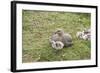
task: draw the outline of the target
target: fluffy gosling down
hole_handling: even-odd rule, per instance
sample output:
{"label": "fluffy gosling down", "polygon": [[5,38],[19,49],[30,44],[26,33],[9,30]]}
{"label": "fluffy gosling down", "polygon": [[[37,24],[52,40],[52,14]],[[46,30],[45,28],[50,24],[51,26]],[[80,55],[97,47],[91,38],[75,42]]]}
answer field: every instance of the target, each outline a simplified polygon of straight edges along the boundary
{"label": "fluffy gosling down", "polygon": [[55,50],[59,50],[63,48],[64,46],[64,44],[62,42],[58,41],[54,42],[56,41],[52,41],[52,45],[51,43],[52,48],[57,49]]}
{"label": "fluffy gosling down", "polygon": [[85,40],[91,40],[91,31],[92,30],[88,29],[81,32],[82,31],[80,31],[76,33],[77,38]]}
{"label": "fluffy gosling down", "polygon": [[62,49],[64,46],[67,47],[72,45],[72,38],[70,34],[66,33],[61,29],[59,29],[53,33],[49,40],[51,44],[51,46],[55,49]]}

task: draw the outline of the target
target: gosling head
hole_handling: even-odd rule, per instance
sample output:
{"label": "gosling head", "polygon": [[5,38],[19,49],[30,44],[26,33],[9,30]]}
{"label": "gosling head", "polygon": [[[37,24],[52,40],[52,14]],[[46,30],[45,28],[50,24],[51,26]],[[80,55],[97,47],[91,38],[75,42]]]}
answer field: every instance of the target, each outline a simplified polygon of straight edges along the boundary
{"label": "gosling head", "polygon": [[61,29],[59,29],[54,33],[57,34],[60,36],[62,36],[64,33],[65,32]]}

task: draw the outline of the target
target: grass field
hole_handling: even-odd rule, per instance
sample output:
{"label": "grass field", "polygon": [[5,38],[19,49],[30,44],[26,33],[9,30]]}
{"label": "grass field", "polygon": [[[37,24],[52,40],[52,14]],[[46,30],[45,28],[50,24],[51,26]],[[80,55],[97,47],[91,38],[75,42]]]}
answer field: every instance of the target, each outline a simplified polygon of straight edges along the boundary
{"label": "grass field", "polygon": [[[91,23],[90,23],[91,18],[90,14],[86,13],[79,13],[63,12],[49,12],[39,11],[23,10],[22,15],[22,45],[22,62],[24,63],[31,62],[35,62],[50,61],[54,61],[75,60],[81,60],[90,59],[91,57],[91,46],[90,41],[82,40],[78,39],[76,36],[77,31],[81,31],[85,29],[83,28],[89,28]],[[73,45],[70,47],[66,47],[61,50],[57,51],[51,47],[51,45],[49,43],[49,37],[51,36],[52,32],[54,32],[57,28],[61,28],[62,29],[66,32],[70,33],[72,35],[73,41]]]}

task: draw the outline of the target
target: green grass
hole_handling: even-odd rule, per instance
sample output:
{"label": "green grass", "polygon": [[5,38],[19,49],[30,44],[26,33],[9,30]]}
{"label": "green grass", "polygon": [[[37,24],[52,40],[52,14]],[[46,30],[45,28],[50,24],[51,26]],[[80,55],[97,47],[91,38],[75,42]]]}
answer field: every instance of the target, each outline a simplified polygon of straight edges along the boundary
{"label": "green grass", "polygon": [[[90,14],[86,13],[79,13],[63,12],[49,12],[39,11],[23,10],[22,15],[22,24],[23,22],[22,28],[23,32],[22,33],[23,37],[22,35],[22,61],[23,63],[30,62],[34,62],[51,61],[55,61],[72,60],[81,60],[90,59],[91,57],[91,46],[90,41],[81,40],[76,37],[76,32],[84,30],[84,28],[89,28],[91,23],[90,22],[91,18]],[[65,47],[61,50],[57,51],[51,47],[51,45],[49,43],[49,39],[51,35],[57,28],[61,28],[62,29],[66,32],[70,33],[72,35],[73,41],[73,45],[70,47]]]}

